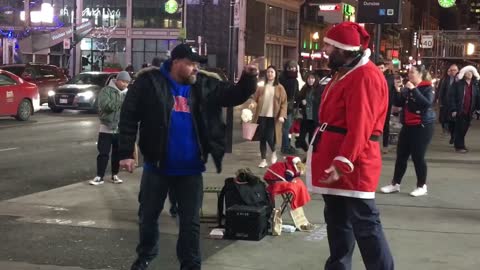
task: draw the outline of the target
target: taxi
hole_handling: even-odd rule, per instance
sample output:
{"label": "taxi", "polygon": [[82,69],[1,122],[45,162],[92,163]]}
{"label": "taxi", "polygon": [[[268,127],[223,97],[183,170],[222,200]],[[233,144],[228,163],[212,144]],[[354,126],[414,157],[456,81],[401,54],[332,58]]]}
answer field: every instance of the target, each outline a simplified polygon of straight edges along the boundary
{"label": "taxi", "polygon": [[0,116],[10,116],[15,118],[20,121],[27,121],[33,113],[40,109],[40,98],[38,88],[35,84],[26,81],[12,73],[0,69]]}

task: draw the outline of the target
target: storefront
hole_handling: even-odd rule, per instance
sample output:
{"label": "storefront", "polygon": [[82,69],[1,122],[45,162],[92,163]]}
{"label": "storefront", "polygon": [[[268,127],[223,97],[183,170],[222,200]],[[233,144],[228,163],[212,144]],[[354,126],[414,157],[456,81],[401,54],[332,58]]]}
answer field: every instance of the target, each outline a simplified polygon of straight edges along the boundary
{"label": "storefront", "polygon": [[[59,30],[73,28],[74,15],[76,5],[77,28],[83,23],[91,21],[95,29],[86,36],[76,36],[77,55],[76,64],[76,72],[103,69],[103,67],[115,67],[123,69],[131,62],[137,71],[143,63],[150,63],[154,56],[167,56],[169,52],[177,43],[183,22],[182,9],[183,0],[78,0],[74,4],[74,0],[42,0],[32,1],[29,7],[30,21],[30,28],[25,28],[27,17],[25,11],[26,6],[20,1],[0,0],[3,12],[0,16],[0,33],[2,37],[2,63],[23,62],[41,62],[64,66],[73,62],[64,58],[72,55],[72,51],[63,47],[63,39],[45,49],[39,50],[19,47],[19,41],[27,37],[32,37],[32,33],[43,34]],[[70,39],[72,35],[72,31],[64,37]]]}

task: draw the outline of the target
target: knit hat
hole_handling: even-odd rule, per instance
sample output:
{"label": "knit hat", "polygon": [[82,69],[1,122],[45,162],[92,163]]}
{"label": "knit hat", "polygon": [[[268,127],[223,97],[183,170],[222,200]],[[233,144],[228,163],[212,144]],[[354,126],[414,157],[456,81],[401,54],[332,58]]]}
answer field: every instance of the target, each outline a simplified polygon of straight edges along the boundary
{"label": "knit hat", "polygon": [[131,78],[128,72],[126,71],[122,71],[118,73],[116,77],[116,80],[121,80],[129,82],[131,81]]}
{"label": "knit hat", "polygon": [[351,22],[344,22],[335,26],[329,30],[324,38],[324,42],[334,46],[335,47],[348,51],[358,51],[362,48],[365,49],[369,46],[370,36],[366,30],[362,26],[357,23]]}

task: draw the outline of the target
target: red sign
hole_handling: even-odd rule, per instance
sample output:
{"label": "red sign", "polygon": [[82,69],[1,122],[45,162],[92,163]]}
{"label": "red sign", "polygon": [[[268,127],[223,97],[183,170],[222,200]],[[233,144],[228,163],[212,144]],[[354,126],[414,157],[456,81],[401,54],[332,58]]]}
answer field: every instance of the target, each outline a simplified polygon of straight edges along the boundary
{"label": "red sign", "polygon": [[339,4],[320,4],[319,7],[320,11],[339,11],[341,9]]}

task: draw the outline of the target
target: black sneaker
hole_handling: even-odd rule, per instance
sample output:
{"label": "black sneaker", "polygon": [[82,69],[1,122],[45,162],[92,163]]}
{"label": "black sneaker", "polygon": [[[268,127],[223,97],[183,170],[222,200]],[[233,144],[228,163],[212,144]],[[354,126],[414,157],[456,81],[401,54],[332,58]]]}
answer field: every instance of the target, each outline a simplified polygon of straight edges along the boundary
{"label": "black sneaker", "polygon": [[149,264],[147,261],[143,260],[137,259],[132,265],[130,270],[146,270],[148,268],[148,264]]}

